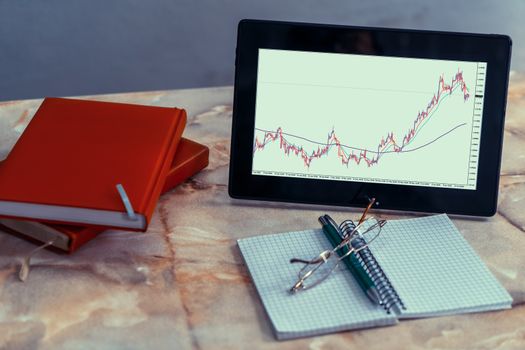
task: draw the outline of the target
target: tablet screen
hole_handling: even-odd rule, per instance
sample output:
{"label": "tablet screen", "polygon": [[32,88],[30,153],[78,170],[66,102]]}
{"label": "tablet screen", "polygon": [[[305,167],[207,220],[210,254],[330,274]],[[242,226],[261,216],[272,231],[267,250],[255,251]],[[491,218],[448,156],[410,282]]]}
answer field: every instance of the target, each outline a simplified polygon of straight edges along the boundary
{"label": "tablet screen", "polygon": [[259,48],[258,55],[252,175],[304,178],[476,190],[480,140],[487,62],[444,60],[285,50]]}

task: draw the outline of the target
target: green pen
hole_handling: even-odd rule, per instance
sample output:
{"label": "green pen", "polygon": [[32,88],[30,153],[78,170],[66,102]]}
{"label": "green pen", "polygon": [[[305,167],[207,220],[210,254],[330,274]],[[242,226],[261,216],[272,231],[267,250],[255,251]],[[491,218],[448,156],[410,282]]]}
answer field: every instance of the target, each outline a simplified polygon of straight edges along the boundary
{"label": "green pen", "polygon": [[[361,288],[372,302],[378,305],[382,304],[377,288],[353,252],[351,254],[344,259],[344,263],[350,271]],[[319,222],[321,223],[323,231],[335,249],[342,241],[339,231],[330,216],[326,215],[319,217]],[[340,256],[348,253],[349,249],[347,246],[343,246],[338,252]]]}

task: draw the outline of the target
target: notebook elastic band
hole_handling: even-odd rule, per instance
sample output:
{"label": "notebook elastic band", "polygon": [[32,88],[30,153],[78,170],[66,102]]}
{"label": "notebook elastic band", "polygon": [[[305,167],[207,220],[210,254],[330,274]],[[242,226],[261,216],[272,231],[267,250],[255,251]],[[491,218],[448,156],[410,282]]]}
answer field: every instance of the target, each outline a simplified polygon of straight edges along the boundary
{"label": "notebook elastic band", "polygon": [[137,216],[134,211],[128,196],[126,192],[121,184],[117,184],[116,187],[127,212],[128,216],[131,220],[136,220]]}

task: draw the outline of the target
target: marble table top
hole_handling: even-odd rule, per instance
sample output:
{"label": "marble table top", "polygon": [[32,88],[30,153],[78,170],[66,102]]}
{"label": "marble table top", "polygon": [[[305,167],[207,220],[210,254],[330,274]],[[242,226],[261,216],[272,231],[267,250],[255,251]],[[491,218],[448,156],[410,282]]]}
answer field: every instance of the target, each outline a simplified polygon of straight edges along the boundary
{"label": "marble table top", "polygon": [[[328,211],[338,220],[358,215],[354,209],[232,200],[227,192],[232,100],[232,87],[87,96],[83,98],[111,101],[187,108],[189,119],[184,135],[210,146],[210,166],[161,198],[147,233],[107,231],[72,255],[43,251],[34,258],[28,280],[24,284],[17,279],[17,269],[23,258],[35,245],[0,231],[0,349],[78,349],[140,349],[233,349],[238,348],[331,349],[335,348],[358,349],[525,349],[525,101],[525,77],[513,73],[509,92],[498,213],[487,220],[453,218],[454,223],[514,299],[512,310],[403,321],[396,326],[352,331],[282,342],[276,341],[236,244],[236,239],[256,235],[317,227],[316,217]],[[5,158],[42,100],[0,102],[0,159]],[[407,217],[415,214],[380,214],[386,218]]]}

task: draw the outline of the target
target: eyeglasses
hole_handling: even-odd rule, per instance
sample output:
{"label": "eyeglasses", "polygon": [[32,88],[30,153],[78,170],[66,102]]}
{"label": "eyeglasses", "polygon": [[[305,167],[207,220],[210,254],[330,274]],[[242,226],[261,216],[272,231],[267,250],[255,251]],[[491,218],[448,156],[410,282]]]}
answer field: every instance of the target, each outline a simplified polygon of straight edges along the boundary
{"label": "eyeglasses", "polygon": [[365,248],[374,240],[378,237],[381,231],[382,227],[386,224],[386,220],[378,220],[374,217],[370,217],[354,228],[342,241],[338,246],[331,250],[325,250],[312,259],[306,260],[295,258],[290,260],[291,263],[301,263],[305,264],[298,273],[298,280],[291,289],[290,291],[294,293],[298,291],[312,288],[318,285],[329,277],[332,272],[337,268],[340,262],[351,254],[356,253]]}

